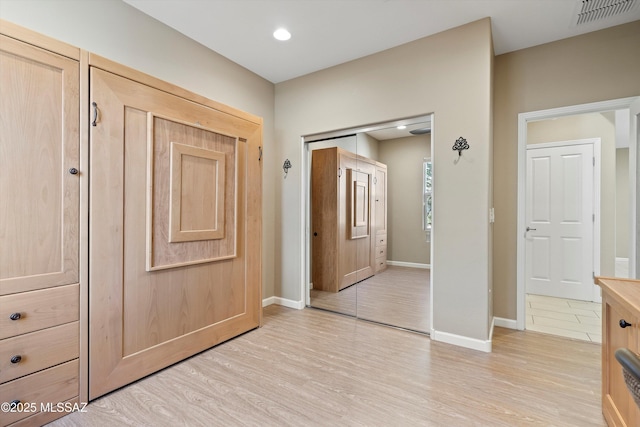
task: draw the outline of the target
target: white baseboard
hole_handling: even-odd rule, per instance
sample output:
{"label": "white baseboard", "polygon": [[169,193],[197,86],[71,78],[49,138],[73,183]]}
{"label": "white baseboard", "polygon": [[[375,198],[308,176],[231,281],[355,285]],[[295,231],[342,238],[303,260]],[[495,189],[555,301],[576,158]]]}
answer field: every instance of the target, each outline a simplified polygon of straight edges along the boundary
{"label": "white baseboard", "polygon": [[274,296],[262,300],[262,307],[264,307],[275,304],[291,308],[298,309],[302,309],[306,307],[304,301],[296,301]]}
{"label": "white baseboard", "polygon": [[491,340],[481,340],[462,336],[444,332],[437,331],[432,329],[430,336],[431,340],[438,341],[458,346],[489,353],[492,351],[492,344]]}
{"label": "white baseboard", "polygon": [[494,322],[495,326],[507,328],[512,329],[518,329],[517,326],[517,321],[513,319],[509,319],[498,317],[494,317]]}
{"label": "white baseboard", "polygon": [[387,265],[392,266],[397,266],[414,268],[427,269],[431,269],[431,265],[429,264],[417,263],[404,262],[400,261],[395,261],[387,260]]}

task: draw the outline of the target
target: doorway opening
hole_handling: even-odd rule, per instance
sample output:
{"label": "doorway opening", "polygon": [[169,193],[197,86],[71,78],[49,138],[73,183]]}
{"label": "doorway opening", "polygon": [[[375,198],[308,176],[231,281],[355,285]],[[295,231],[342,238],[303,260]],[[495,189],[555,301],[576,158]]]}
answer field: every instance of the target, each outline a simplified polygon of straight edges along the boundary
{"label": "doorway opening", "polygon": [[[597,312],[600,311],[600,290],[593,282],[593,276],[636,277],[635,261],[637,248],[636,233],[636,194],[637,134],[630,131],[638,119],[631,113],[640,98],[636,97],[519,114],[518,129],[518,162],[517,283],[517,329],[526,329],[596,342],[601,342],[601,329]],[[545,145],[533,148],[538,143],[572,140],[590,138],[594,149],[594,207],[592,217],[593,249],[590,254],[582,253],[581,258],[565,259],[563,274],[575,272],[587,264],[592,264],[592,274],[582,274],[582,294],[555,295],[530,286],[531,278],[541,279],[548,264],[539,262],[545,258],[543,248],[550,240],[536,235],[538,226],[547,227],[549,221],[537,221],[544,209],[532,213],[533,169],[538,168],[538,172],[544,171],[551,158],[544,153]],[[579,240],[570,238],[563,244],[556,244],[556,249],[565,250],[575,243],[575,249],[583,248]],[[569,155],[566,163],[578,165],[578,157]],[[568,200],[578,200],[575,188],[569,194]],[[560,189],[565,183],[556,179],[551,185]],[[538,164],[534,164],[532,153],[540,153]],[[545,190],[537,195],[544,200]],[[566,257],[567,253],[560,253],[556,258]],[[601,197],[596,189],[601,186]],[[591,138],[600,138],[600,144]],[[572,143],[577,146],[585,140]],[[619,269],[623,263],[627,268]],[[540,256],[537,261],[531,257]],[[567,209],[567,204],[559,208]],[[586,167],[587,161],[580,167]]]}

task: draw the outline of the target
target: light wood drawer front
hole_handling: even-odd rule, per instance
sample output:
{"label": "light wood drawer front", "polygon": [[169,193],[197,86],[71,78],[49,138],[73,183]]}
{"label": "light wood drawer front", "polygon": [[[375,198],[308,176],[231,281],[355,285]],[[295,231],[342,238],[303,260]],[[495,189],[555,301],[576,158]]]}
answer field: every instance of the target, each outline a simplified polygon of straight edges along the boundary
{"label": "light wood drawer front", "polygon": [[66,324],[6,339],[0,341],[0,384],[70,360],[78,357],[78,338],[79,334],[77,321]]}
{"label": "light wood drawer front", "polygon": [[387,256],[387,249],[386,245],[382,246],[376,246],[375,249],[375,254],[376,258],[386,258]]}
{"label": "light wood drawer front", "polygon": [[387,265],[387,260],[384,258],[377,258],[376,261],[376,266],[375,271],[378,272],[383,270],[386,269]]}
{"label": "light wood drawer front", "polygon": [[385,234],[381,234],[376,236],[376,246],[380,246],[387,245],[387,235]]}
{"label": "light wood drawer front", "polygon": [[[35,408],[39,411],[42,403],[46,404],[51,403],[55,406],[58,402],[64,402],[77,396],[79,391],[78,380],[78,363],[77,359],[25,377],[23,377],[0,385],[0,402],[20,401],[22,405],[26,404],[30,405],[35,404]],[[34,415],[34,412],[12,412],[2,413],[0,425],[5,426],[21,419]]]}
{"label": "light wood drawer front", "polygon": [[[3,296],[0,297],[0,339],[6,338],[78,320],[79,314],[79,301],[78,284],[52,288]],[[20,318],[12,321],[11,315],[19,314]]]}

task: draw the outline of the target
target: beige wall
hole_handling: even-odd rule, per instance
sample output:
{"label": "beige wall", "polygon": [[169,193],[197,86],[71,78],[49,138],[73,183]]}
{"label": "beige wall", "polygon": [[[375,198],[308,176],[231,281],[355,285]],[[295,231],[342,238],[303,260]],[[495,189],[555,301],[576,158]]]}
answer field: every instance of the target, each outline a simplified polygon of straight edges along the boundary
{"label": "beige wall", "polygon": [[430,134],[380,141],[379,146],[379,161],[387,165],[388,218],[387,229],[387,259],[393,261],[423,264],[430,264],[430,243],[426,241],[425,234],[422,230],[422,224],[423,158],[431,158],[431,151]]}
{"label": "beige wall", "polygon": [[149,74],[235,108],[263,117],[264,121],[263,137],[265,149],[263,171],[264,182],[263,189],[263,297],[274,296],[274,233],[273,226],[275,214],[274,195],[274,186],[268,184],[280,179],[281,165],[274,140],[274,85],[258,76],[199,44],[121,1],[102,0],[86,1],[64,0],[1,0],[0,18],[92,52]]}
{"label": "beige wall", "polygon": [[532,144],[594,138],[601,138],[601,152],[600,158],[601,168],[600,191],[600,239],[600,275],[611,277],[615,275],[616,209],[616,175],[615,120],[613,112],[609,112],[605,115],[598,113],[576,115],[550,120],[537,121],[528,124],[527,143]]}
{"label": "beige wall", "polygon": [[516,319],[516,312],[517,168],[517,122],[519,113],[640,95],[640,57],[637,53],[640,45],[640,21],[631,23],[495,57],[494,90],[494,198],[496,217],[494,228],[494,314],[501,318]]}
{"label": "beige wall", "polygon": [[[434,308],[432,325],[438,336],[447,337],[446,333],[486,342],[489,336],[490,308],[490,229],[489,225],[490,187],[492,64],[493,56],[490,21],[485,19],[376,54],[276,85],[276,138],[280,145],[279,158],[302,159],[301,136],[397,119],[434,113],[434,223],[432,263]],[[302,221],[303,178],[299,169],[292,169],[289,180],[277,182],[276,204],[283,207],[276,216],[276,294],[294,301],[302,301],[304,281],[303,262],[304,233]],[[461,158],[450,148],[459,136],[467,138],[471,147]]]}

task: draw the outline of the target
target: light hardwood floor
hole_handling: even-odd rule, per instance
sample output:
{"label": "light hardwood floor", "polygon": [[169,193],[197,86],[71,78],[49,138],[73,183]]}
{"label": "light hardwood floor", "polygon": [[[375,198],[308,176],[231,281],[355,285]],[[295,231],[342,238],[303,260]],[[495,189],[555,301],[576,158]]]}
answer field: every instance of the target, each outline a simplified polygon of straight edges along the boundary
{"label": "light hardwood floor", "polygon": [[337,292],[328,292],[311,289],[311,306],[349,315],[368,320],[429,334],[430,328],[429,322],[430,316],[430,270],[395,266],[389,266],[387,269],[361,282]]}
{"label": "light hardwood floor", "polygon": [[52,426],[440,426],[606,426],[601,414],[600,345],[569,340],[548,335],[496,328],[493,338],[493,352],[489,354],[431,341],[427,336],[358,320],[314,309],[295,310],[270,305],[264,309],[264,326],[218,346],[92,402],[85,413],[74,413],[54,422]]}

